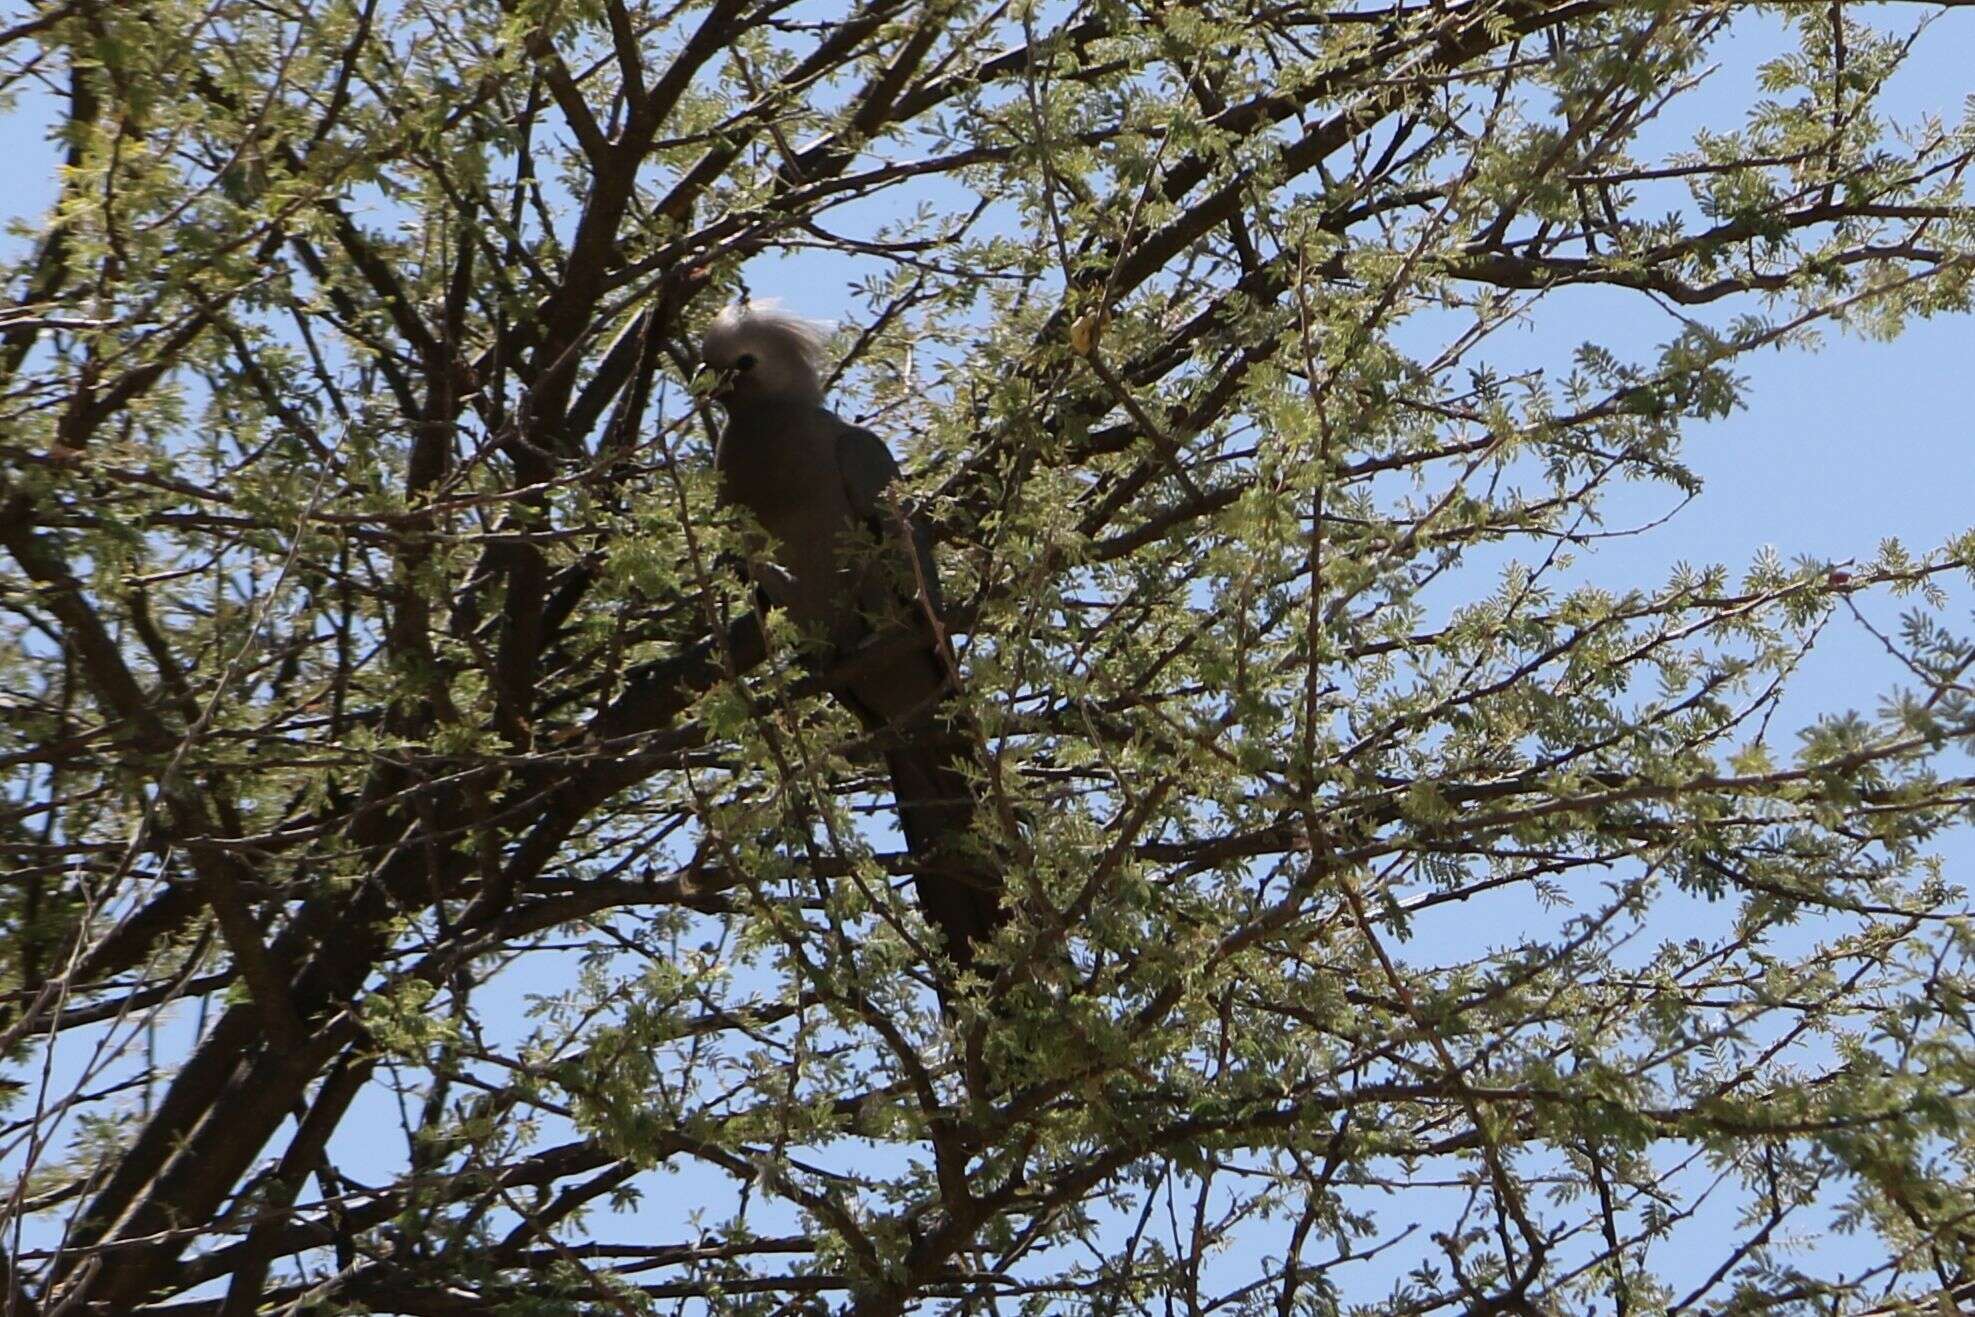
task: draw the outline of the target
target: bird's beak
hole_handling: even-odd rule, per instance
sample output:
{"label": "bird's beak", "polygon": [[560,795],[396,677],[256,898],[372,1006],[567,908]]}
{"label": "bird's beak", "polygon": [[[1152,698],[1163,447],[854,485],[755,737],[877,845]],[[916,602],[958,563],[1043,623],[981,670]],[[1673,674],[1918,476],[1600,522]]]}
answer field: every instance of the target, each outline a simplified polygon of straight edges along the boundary
{"label": "bird's beak", "polygon": [[691,384],[694,392],[718,401],[730,396],[733,389],[733,372],[719,370],[707,364],[703,364],[694,371]]}

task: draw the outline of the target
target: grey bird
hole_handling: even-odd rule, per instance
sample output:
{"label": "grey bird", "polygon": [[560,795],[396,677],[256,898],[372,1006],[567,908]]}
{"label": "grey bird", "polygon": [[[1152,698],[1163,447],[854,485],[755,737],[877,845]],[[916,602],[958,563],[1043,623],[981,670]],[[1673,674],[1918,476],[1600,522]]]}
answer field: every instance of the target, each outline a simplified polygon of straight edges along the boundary
{"label": "grey bird", "polygon": [[941,609],[938,581],[924,523],[902,519],[890,487],[901,473],[888,447],[873,432],[847,423],[824,406],[822,327],[768,307],[745,304],[724,309],[707,330],[701,356],[728,416],[715,457],[720,504],[746,509],[766,535],[747,544],[746,572],[765,603],[785,610],[825,665],[839,662],[849,671],[832,692],[871,731],[881,731],[902,831],[914,863],[916,899],[957,967],[971,967],[976,947],[1003,922],[999,868],[969,844],[979,805],[965,767],[972,749],[963,718],[948,707],[955,675],[928,613]]}

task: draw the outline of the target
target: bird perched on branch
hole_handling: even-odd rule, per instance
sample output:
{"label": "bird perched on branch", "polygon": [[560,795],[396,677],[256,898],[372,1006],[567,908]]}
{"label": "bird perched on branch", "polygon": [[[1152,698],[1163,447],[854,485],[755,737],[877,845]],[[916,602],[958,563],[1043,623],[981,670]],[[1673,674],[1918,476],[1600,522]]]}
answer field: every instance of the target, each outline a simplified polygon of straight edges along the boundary
{"label": "bird perched on branch", "polygon": [[884,744],[901,826],[914,864],[918,905],[959,968],[971,966],[975,947],[1002,923],[1000,872],[969,845],[978,806],[965,766],[972,749],[963,718],[946,705],[955,690],[955,673],[936,622],[942,602],[925,525],[906,516],[896,500],[897,462],[877,435],[842,420],[825,407],[821,370],[826,340],[821,326],[767,307],[745,304],[724,309],[706,332],[701,360],[716,376],[715,396],[728,413],[715,458],[721,504],[747,509],[767,536],[748,545],[746,571],[768,604],[782,608],[820,650],[825,662],[848,670],[832,691]]}

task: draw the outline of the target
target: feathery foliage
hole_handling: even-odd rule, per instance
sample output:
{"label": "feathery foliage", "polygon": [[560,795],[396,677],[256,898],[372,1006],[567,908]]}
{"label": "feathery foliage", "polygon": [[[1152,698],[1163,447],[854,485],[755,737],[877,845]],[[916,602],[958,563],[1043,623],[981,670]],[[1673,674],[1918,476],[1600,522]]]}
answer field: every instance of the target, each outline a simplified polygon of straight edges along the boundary
{"label": "feathery foliage", "polygon": [[[7,1313],[967,1312],[1820,1313],[1939,1309],[1975,1292],[1969,907],[1937,858],[1969,808],[1970,644],[1940,607],[1975,540],[1839,564],[1778,557],[1596,589],[1570,560],[1628,484],[1706,497],[1681,447],[1696,423],[1744,405],[1748,354],[1968,309],[1975,123],[1889,120],[1880,93],[1926,32],[1926,6],[1647,0],[1439,0],[1370,4],[708,0],[21,0],[0,23],[0,92],[53,108],[59,201],[12,250],[0,336],[0,1026],[6,1045]],[[1013,921],[961,984],[913,907],[872,744],[724,570],[692,347],[721,305],[822,280],[837,289],[834,405],[888,438],[932,521]],[[1899,686],[1807,724],[1782,703],[1809,647],[1879,593],[1913,597]],[[1504,345],[1573,300],[1670,325],[1656,354],[1596,342],[1540,371]],[[1751,27],[1790,34],[1746,105],[1709,100],[1702,132],[1669,127]]]}

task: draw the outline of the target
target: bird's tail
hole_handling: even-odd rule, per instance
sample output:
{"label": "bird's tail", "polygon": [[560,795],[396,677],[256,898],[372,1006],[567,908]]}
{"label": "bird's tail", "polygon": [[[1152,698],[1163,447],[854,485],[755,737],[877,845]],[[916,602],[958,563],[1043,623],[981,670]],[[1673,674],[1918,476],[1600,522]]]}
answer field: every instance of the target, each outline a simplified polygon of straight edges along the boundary
{"label": "bird's tail", "polygon": [[901,827],[915,865],[915,889],[921,912],[938,931],[947,953],[962,971],[972,967],[976,947],[990,939],[1007,918],[1001,902],[1002,878],[999,865],[986,853],[986,843],[974,834],[981,803],[964,767],[970,754],[964,738],[948,736],[917,739],[887,750],[885,756],[893,783]]}

